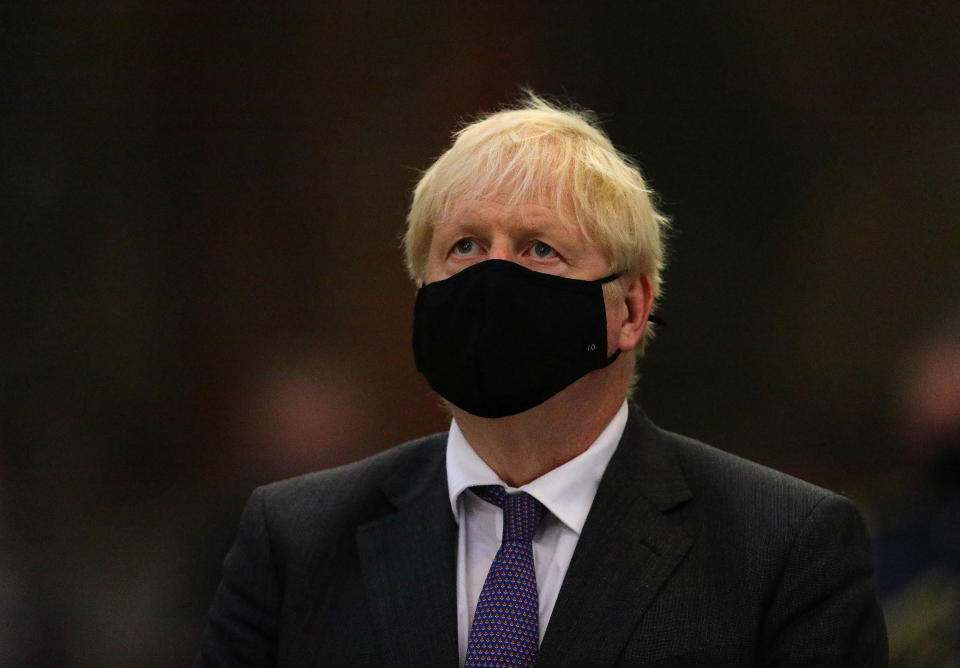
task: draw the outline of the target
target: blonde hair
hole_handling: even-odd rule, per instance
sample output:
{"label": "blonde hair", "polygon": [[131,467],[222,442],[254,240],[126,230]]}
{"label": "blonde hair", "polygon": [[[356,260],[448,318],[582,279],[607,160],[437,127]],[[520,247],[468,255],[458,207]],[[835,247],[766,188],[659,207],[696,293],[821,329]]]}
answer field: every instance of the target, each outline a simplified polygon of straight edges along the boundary
{"label": "blonde hair", "polygon": [[424,172],[415,189],[408,216],[404,244],[407,268],[415,282],[423,282],[434,224],[449,217],[457,205],[468,200],[494,198],[510,207],[532,202],[552,207],[563,223],[577,227],[587,240],[598,245],[610,264],[611,272],[638,273],[648,277],[655,295],[659,294],[665,258],[665,234],[670,222],[654,205],[654,194],[631,159],[615,148],[592,112],[561,108],[528,91],[520,104],[482,117],[455,132],[453,145]]}

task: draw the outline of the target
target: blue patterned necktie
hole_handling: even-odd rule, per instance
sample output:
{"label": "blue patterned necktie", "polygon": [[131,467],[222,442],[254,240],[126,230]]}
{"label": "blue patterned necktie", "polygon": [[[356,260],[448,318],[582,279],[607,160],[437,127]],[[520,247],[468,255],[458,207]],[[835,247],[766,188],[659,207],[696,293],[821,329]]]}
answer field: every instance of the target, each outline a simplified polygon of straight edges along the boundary
{"label": "blue patterned necktie", "polygon": [[469,637],[465,663],[465,668],[515,668],[532,666],[537,658],[539,639],[538,613],[539,607],[532,544],[534,534],[546,511],[541,503],[526,493],[509,494],[500,486],[481,486],[471,488],[481,498],[504,509],[502,542],[488,573],[480,594]]}

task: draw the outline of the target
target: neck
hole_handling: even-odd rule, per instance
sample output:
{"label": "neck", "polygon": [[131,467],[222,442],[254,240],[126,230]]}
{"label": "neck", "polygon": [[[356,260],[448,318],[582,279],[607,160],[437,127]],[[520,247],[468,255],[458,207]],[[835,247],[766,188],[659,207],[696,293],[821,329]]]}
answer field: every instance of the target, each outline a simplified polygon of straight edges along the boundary
{"label": "neck", "polygon": [[512,487],[518,487],[539,477],[581,454],[593,443],[619,410],[625,395],[624,385],[620,381],[611,385],[610,380],[619,380],[621,363],[628,360],[620,360],[609,367],[589,374],[542,404],[522,413],[502,418],[481,418],[451,406],[451,412],[469,444],[502,480]]}

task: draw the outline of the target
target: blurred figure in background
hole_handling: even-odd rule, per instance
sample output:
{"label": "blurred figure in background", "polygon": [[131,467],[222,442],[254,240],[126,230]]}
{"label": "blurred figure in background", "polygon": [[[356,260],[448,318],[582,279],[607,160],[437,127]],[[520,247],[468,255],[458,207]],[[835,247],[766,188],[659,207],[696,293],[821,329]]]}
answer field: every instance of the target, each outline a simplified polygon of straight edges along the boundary
{"label": "blurred figure in background", "polygon": [[936,668],[960,666],[960,311],[931,334],[922,338],[907,360],[900,400],[904,428],[905,490],[898,498],[887,501],[878,529],[877,548],[877,580],[890,630],[891,665],[899,667]]}

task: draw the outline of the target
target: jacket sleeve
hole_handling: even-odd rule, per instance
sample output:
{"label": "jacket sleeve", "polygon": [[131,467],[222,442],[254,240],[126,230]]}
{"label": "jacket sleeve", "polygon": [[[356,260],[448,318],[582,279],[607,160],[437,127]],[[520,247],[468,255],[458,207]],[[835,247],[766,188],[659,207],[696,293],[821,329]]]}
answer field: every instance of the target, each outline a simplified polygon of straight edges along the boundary
{"label": "jacket sleeve", "polygon": [[819,501],[799,528],[785,565],[779,586],[768,609],[762,633],[762,665],[782,667],[807,666],[855,666],[867,668],[886,666],[888,661],[886,628],[874,588],[871,544],[862,519],[848,499],[830,493]]}
{"label": "jacket sleeve", "polygon": [[237,536],[224,562],[222,579],[209,612],[209,619],[193,668],[208,668],[232,666],[266,667],[276,665],[276,654],[278,617],[281,599],[279,578],[273,558],[264,505],[264,489],[258,488],[251,496],[242,515]]}

